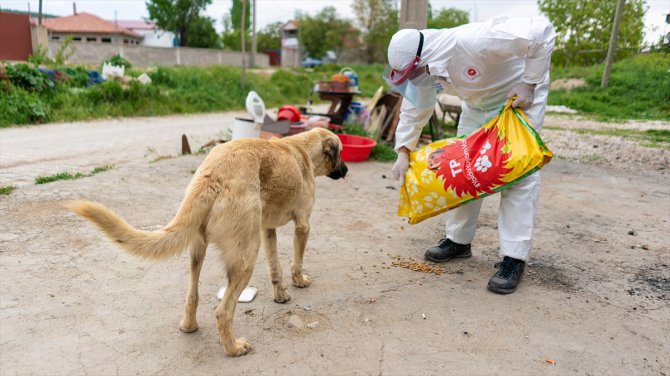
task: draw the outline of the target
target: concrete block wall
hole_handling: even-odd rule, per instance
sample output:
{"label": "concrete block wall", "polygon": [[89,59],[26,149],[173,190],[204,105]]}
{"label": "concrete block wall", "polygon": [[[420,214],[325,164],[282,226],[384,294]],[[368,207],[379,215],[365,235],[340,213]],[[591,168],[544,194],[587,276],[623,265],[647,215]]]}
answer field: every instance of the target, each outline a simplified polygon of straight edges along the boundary
{"label": "concrete block wall", "polygon": [[[242,66],[242,53],[222,50],[181,47],[177,48],[165,48],[145,46],[76,42],[71,42],[70,45],[76,49],[74,54],[70,57],[69,62],[76,64],[92,64],[97,65],[117,54],[121,55],[135,66],[140,67],[184,65],[191,66],[202,66],[222,64],[232,66]],[[256,57],[256,66],[262,68],[269,68],[269,55],[258,53]],[[49,41],[49,45],[52,55],[60,48],[62,41]],[[247,63],[251,57],[247,56]]]}

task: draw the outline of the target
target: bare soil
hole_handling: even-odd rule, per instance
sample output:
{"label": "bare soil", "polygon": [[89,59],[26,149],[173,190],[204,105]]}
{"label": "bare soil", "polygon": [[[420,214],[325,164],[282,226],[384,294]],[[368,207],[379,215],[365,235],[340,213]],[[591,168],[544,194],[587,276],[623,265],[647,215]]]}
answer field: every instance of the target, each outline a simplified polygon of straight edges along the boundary
{"label": "bare soil", "polygon": [[[553,375],[670,375],[670,181],[667,149],[649,148],[630,141],[547,129],[542,136],[557,156],[544,170],[534,249],[520,288],[513,295],[498,295],[485,290],[497,259],[497,195],[486,198],[473,247],[473,258],[446,263],[442,274],[426,273],[392,265],[396,259],[422,261],[423,251],[443,236],[444,216],[411,226],[397,216],[398,184],[388,179],[390,165],[376,162],[352,163],[346,180],[319,179],[305,266],[314,283],[307,289],[288,287],[293,299],[285,305],[274,303],[262,251],[250,284],[259,290],[255,301],[238,305],[234,322],[236,334],[252,341],[254,352],[239,358],[226,357],[218,341],[213,314],[217,289],[225,283],[225,270],[215,249],[209,249],[202,273],[198,331],[188,335],[177,330],[187,289],[187,255],[163,264],[146,264],[122,253],[90,225],[62,208],[62,202],[79,197],[104,202],[140,229],[156,229],[167,223],[177,210],[185,188],[204,155],[159,159],[155,156],[178,155],[181,133],[188,134],[193,149],[213,138],[222,123],[231,121],[234,113],[142,119],[130,119],[0,130],[0,186],[17,185],[15,192],[0,198],[0,374],[5,375],[332,375],[534,374]],[[61,171],[85,171],[103,163],[114,163],[114,169],[85,178],[40,185],[31,184],[34,177]],[[287,275],[292,245],[292,225],[279,230],[279,251]],[[570,123],[562,128],[580,127],[580,119],[548,118],[547,124]],[[668,129],[668,122],[653,127]]]}

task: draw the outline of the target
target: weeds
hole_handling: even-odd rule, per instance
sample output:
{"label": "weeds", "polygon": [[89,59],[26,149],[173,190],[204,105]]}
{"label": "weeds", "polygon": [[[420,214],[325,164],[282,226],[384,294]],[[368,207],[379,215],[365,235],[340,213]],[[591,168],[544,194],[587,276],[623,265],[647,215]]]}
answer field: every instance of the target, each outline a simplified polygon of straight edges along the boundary
{"label": "weeds", "polygon": [[[151,116],[172,114],[238,110],[244,109],[246,94],[251,90],[258,92],[268,108],[289,104],[301,105],[310,99],[319,102],[313,88],[317,81],[330,79],[342,67],[330,65],[309,69],[280,69],[269,76],[248,71],[246,88],[240,88],[239,79],[241,72],[239,68],[226,66],[196,67],[162,67],[146,71],[153,83],[146,86],[133,83],[128,85],[112,82],[86,87],[88,80],[86,68],[57,66],[58,71],[70,77],[64,80],[57,79],[55,84],[37,69],[25,64],[6,64],[11,79],[10,95],[0,92],[0,127],[21,124],[31,124],[49,121],[69,121],[122,116]],[[670,119],[670,60],[668,53],[659,52],[639,55],[616,62],[613,67],[609,87],[601,90],[600,83],[603,66],[552,69],[552,79],[569,78],[583,78],[588,85],[571,90],[553,90],[549,96],[549,104],[567,106],[585,114],[606,120],[627,119]],[[358,73],[361,97],[371,97],[380,85],[388,89],[382,78],[383,65],[355,65],[351,67]],[[34,56],[34,63],[46,59],[43,50]],[[128,69],[128,75],[137,76],[145,71],[138,69]],[[69,47],[65,46],[58,60],[64,61]]]}
{"label": "weeds", "polygon": [[0,187],[0,195],[8,195],[17,187],[13,186],[4,186]]}
{"label": "weeds", "polygon": [[608,88],[604,89],[600,87],[603,65],[576,68],[556,69],[552,71],[552,79],[567,78],[583,78],[588,85],[570,90],[555,90],[550,92],[549,99],[549,105],[564,105],[583,113],[593,115],[598,119],[607,121],[619,119],[651,119],[670,120],[670,60],[670,53],[650,53],[637,56],[617,62],[613,66]]}
{"label": "weeds", "polygon": [[35,179],[35,184],[44,184],[60,180],[73,180],[78,179],[84,177],[89,177],[101,172],[109,170],[113,168],[113,165],[102,165],[94,168],[91,172],[87,174],[78,172],[79,173],[72,174],[68,172],[63,172],[48,176],[40,176]]}
{"label": "weeds", "polygon": [[384,162],[391,162],[397,160],[397,154],[394,149],[390,146],[384,143],[378,143],[372,150],[370,156],[373,159]]}
{"label": "weeds", "polygon": [[150,163],[154,163],[162,160],[173,159],[177,157],[178,156],[172,155],[158,155],[157,157],[150,161],[148,162]]}

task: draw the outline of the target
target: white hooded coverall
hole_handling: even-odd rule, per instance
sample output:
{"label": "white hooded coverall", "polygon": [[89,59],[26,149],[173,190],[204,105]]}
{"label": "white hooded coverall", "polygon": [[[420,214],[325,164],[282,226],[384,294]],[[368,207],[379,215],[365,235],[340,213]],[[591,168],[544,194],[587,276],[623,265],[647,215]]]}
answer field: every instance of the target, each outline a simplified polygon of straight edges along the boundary
{"label": "white hooded coverall", "polygon": [[[485,22],[471,23],[450,29],[432,30],[422,30],[425,39],[421,59],[421,65],[428,65],[430,74],[441,84],[446,91],[462,99],[462,111],[458,127],[458,136],[468,135],[494,117],[507,100],[506,95],[518,83],[535,84],[534,100],[532,105],[524,111],[536,131],[540,134],[546,108],[549,84],[550,55],[554,45],[555,33],[552,24],[544,17],[522,18],[510,18],[502,17]],[[498,217],[500,244],[499,252],[501,257],[507,256],[528,262],[532,241],[533,226],[540,185],[540,173],[536,172],[509,188],[502,191]],[[447,212],[446,237],[459,244],[470,244],[474,237],[482,200],[475,201]],[[415,149],[423,127],[428,121],[434,109],[417,110],[408,100],[403,100],[399,122],[396,132],[396,150],[404,146],[411,150]]]}

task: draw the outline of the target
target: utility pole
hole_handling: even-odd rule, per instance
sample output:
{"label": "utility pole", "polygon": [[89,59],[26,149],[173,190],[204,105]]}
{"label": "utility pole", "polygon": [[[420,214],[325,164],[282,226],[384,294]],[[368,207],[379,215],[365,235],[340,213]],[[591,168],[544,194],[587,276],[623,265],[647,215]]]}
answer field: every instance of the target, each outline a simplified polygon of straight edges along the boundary
{"label": "utility pole", "polygon": [[38,24],[41,25],[42,25],[42,0],[39,0],[38,20]]}
{"label": "utility pole", "polygon": [[241,89],[244,89],[245,85],[246,65],[246,58],[245,35],[245,29],[246,7],[246,0],[241,0],[242,4],[241,28],[241,42],[242,60]]}
{"label": "utility pole", "polygon": [[605,71],[604,71],[601,83],[601,88],[607,88],[615,52],[621,17],[623,12],[623,9],[625,4],[625,0],[618,0],[618,2],[615,14],[614,23],[612,31],[608,50],[606,60]]}
{"label": "utility pole", "polygon": [[250,67],[255,67],[255,63],[257,51],[257,37],[256,32],[257,24],[257,20],[256,16],[257,12],[257,4],[256,0],[252,0],[252,52],[251,56]]}
{"label": "utility pole", "polygon": [[425,29],[427,25],[428,0],[402,0],[401,3],[400,16],[399,25],[400,29],[410,28],[415,29]]}

